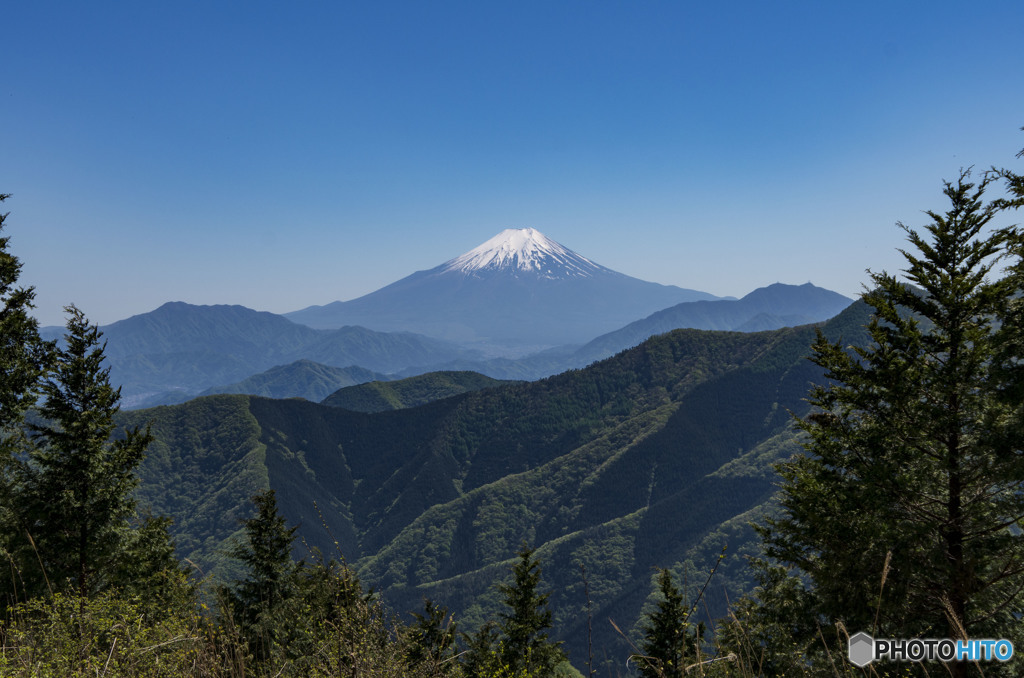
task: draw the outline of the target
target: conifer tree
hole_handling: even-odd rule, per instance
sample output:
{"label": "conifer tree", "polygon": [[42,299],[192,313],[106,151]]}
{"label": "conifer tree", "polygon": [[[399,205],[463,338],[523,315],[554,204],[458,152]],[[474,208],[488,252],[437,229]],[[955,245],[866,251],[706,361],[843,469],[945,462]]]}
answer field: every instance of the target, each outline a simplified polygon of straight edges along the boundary
{"label": "conifer tree", "polygon": [[[1017,422],[1017,428],[1024,429],[1024,362],[1020,358],[1024,353],[1024,297],[1018,296],[1010,300],[1007,311],[1001,319],[1003,325],[997,335],[996,358],[994,362],[995,372],[1004,386],[1002,394],[1004,404],[1013,412]],[[1024,176],[1005,169],[992,171],[994,175],[1004,179],[1008,197],[995,202],[1001,209],[1018,210],[1024,206]],[[1011,241],[1010,246],[1013,261],[1007,268],[1007,275],[1016,289],[1024,289],[1024,238],[1017,238]],[[1024,159],[1024,149],[1016,157]]]}
{"label": "conifer tree", "polygon": [[[1020,386],[1013,383],[1018,356],[1000,352],[1009,334],[1020,330],[1005,322],[1022,287],[1019,276],[994,277],[1000,261],[1020,255],[1020,235],[1014,230],[991,228],[1000,205],[983,199],[992,174],[973,184],[965,171],[956,183],[944,184],[950,207],[945,213],[927,212],[931,220],[922,232],[902,226],[913,249],[904,252],[906,282],[886,273],[872,274],[873,289],[862,297],[876,312],[869,328],[873,345],[848,348],[818,336],[812,360],[824,369],[830,384],[811,390],[814,412],[798,424],[807,433],[807,454],[781,466],[783,515],[762,530],[768,555],[804,574],[812,586],[807,589],[778,579],[761,593],[785,592],[786,600],[761,600],[767,608],[790,601],[789,610],[805,609],[827,628],[841,620],[850,633],[862,630],[886,637],[1003,637],[1019,627],[1013,620],[1024,608],[1024,543],[1016,530],[1024,516],[1024,434],[1012,409],[1021,407],[1004,396]],[[815,632],[816,619],[790,622],[789,629]],[[957,663],[953,675],[962,675],[968,667]]]}
{"label": "conifer tree", "polygon": [[681,678],[684,674],[684,659],[688,643],[695,639],[694,634],[689,633],[688,610],[683,600],[682,592],[675,586],[670,572],[666,569],[660,569],[658,579],[658,588],[661,598],[656,609],[648,615],[641,628],[644,637],[640,648],[643,654],[635,658],[644,678]]}
{"label": "conifer tree", "polygon": [[291,558],[291,547],[297,527],[287,528],[285,518],[278,513],[275,490],[269,489],[252,497],[257,510],[256,516],[243,522],[246,539],[231,551],[231,555],[241,561],[248,573],[246,579],[237,582],[230,596],[235,618],[240,624],[258,658],[268,658],[283,631],[275,615],[293,592],[296,565]]}
{"label": "conifer tree", "polygon": [[[994,168],[989,172],[1005,181],[1008,197],[1000,199],[995,201],[996,206],[1002,209],[1018,209],[1024,206],[1024,175],[1017,173],[1005,168],[1001,169]],[[1018,158],[1024,158],[1024,148],[1015,156]],[[1024,132],[1024,126],[1020,129]]]}
{"label": "conifer tree", "polygon": [[[18,258],[8,252],[10,237],[0,236],[0,455],[11,453],[12,438],[20,438],[21,425],[25,411],[35,403],[39,382],[53,347],[52,343],[41,341],[38,334],[38,323],[30,314],[35,294],[33,287],[17,287],[22,265]],[[0,235],[8,214],[0,212]],[[9,198],[9,194],[0,194],[0,204]]]}
{"label": "conifer tree", "polygon": [[112,574],[111,582],[127,594],[138,598],[145,609],[163,616],[174,610],[185,614],[194,609],[198,583],[191,578],[191,568],[177,559],[175,554],[176,544],[169,531],[173,521],[165,516],[155,516],[147,512],[133,519],[133,528],[126,536],[121,555]]}
{"label": "conifer tree", "polygon": [[85,596],[109,585],[130,539],[130,522],[136,517],[133,493],[138,481],[135,472],[152,438],[148,430],[131,429],[114,438],[115,416],[119,409],[120,391],[109,383],[109,369],[103,366],[105,344],[100,341],[101,334],[75,306],[67,306],[68,318],[65,346],[57,349],[52,369],[42,383],[43,402],[39,409],[43,423],[32,427],[34,438],[27,463],[22,464],[18,503],[24,532],[32,538],[38,556],[21,558],[23,567],[29,568],[39,559],[50,586],[62,588],[69,581],[80,596]]}
{"label": "conifer tree", "polygon": [[500,629],[502,636],[500,658],[513,672],[523,670],[529,675],[550,676],[557,665],[567,659],[560,642],[550,641],[548,631],[552,626],[552,613],[548,607],[549,593],[540,593],[541,568],[533,550],[524,545],[518,553],[519,559],[512,571],[512,582],[498,586],[508,610],[502,614]]}
{"label": "conifer tree", "polygon": [[458,665],[454,660],[457,650],[456,642],[457,634],[457,626],[447,609],[435,604],[429,599],[424,599],[424,614],[412,613],[416,624],[411,628],[408,638],[407,660],[412,668],[419,668],[431,675],[439,677],[455,675]]}
{"label": "conifer tree", "polygon": [[[15,455],[28,449],[23,427],[25,411],[36,401],[40,380],[53,348],[52,343],[40,341],[37,321],[29,314],[33,307],[34,289],[17,286],[22,266],[19,259],[8,252],[9,238],[2,235],[3,225],[8,213],[0,213],[0,562],[8,559],[4,555],[11,546],[10,539],[15,530],[14,517],[10,511],[13,505],[13,475]],[[0,204],[9,198],[9,194],[0,194]]]}

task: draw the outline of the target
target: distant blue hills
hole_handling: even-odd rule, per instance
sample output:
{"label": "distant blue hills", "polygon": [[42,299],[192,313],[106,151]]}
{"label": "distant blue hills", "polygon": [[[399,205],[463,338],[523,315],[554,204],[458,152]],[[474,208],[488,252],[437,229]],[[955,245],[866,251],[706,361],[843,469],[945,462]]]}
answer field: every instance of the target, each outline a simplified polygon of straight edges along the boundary
{"label": "distant blue hills", "polygon": [[419,271],[374,292],[350,301],[338,301],[285,314],[292,321],[319,328],[334,328],[346,325],[359,325],[382,331],[411,331],[476,347],[497,355],[522,355],[558,345],[580,344],[658,310],[683,302],[719,299],[705,292],[640,280],[597,264],[532,229],[508,229],[480,246],[430,270]]}
{"label": "distant blue hills", "polygon": [[[242,393],[272,397],[299,397],[319,401],[339,388],[394,377],[407,377],[433,371],[471,371],[499,379],[533,380],[584,366],[636,345],[654,335],[682,328],[751,332],[824,321],[844,310],[853,300],[809,283],[798,285],[773,284],[738,299],[722,299],[706,293],[642,281],[598,265],[532,229],[509,229],[470,251],[428,271],[420,271],[359,299],[312,307],[280,316],[235,305],[198,306],[176,301],[103,327],[112,381],[122,387],[123,404],[129,408],[181,402],[199,394]],[[44,328],[45,337],[61,336],[62,328]]]}
{"label": "distant blue hills", "polygon": [[[454,344],[411,333],[383,333],[360,327],[345,327],[334,330],[318,330],[294,323],[279,315],[234,305],[197,306],[179,302],[170,302],[148,313],[138,315],[101,327],[107,345],[106,354],[111,370],[111,381],[121,386],[125,407],[153,404],[154,396],[167,393],[181,397],[195,395],[208,389],[241,381],[274,367],[304,360],[335,367],[358,366],[373,373],[388,374],[417,365],[426,365],[460,359],[479,359],[481,354]],[[60,334],[61,328],[46,328],[45,335],[52,337]]]}

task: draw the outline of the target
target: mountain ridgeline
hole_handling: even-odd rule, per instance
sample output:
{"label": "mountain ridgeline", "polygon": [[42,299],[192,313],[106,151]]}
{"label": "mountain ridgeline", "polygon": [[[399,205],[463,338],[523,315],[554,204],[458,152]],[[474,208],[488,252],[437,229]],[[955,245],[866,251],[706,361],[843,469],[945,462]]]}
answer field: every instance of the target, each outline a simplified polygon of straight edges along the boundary
{"label": "mountain ridgeline", "polygon": [[[121,385],[125,406],[135,408],[182,402],[190,398],[217,393],[242,393],[279,398],[301,397],[318,402],[340,387],[440,371],[475,371],[496,379],[533,380],[587,365],[637,344],[651,336],[679,328],[690,328],[744,331],[762,330],[821,321],[834,316],[851,302],[844,296],[807,284],[799,286],[776,284],[755,291],[739,300],[696,301],[678,304],[594,339],[582,346],[562,346],[519,358],[506,357],[485,359],[480,352],[415,334],[374,332],[357,326],[333,330],[316,330],[293,323],[281,316],[234,306],[195,306],[178,302],[166,304],[156,310],[103,327],[112,378]],[[48,337],[60,337],[58,328],[50,328]]]}
{"label": "mountain ridgeline", "polygon": [[622,328],[593,339],[573,354],[573,359],[583,364],[610,356],[619,351],[635,345],[652,336],[681,328],[748,332],[769,330],[814,323],[832,318],[853,302],[847,297],[808,283],[798,286],[777,283],[755,290],[738,300],[698,301],[678,304],[631,323]]}
{"label": "mountain ridgeline", "polygon": [[255,395],[273,398],[301,398],[313,401],[320,401],[340,389],[375,381],[388,381],[387,375],[356,366],[338,368],[307,360],[299,360],[287,365],[278,366],[237,383],[208,389],[199,395],[212,395],[224,393],[231,393]]}
{"label": "mountain ridgeline", "polygon": [[538,379],[567,370],[580,368],[634,346],[655,335],[683,328],[747,332],[761,331],[821,322],[834,317],[853,302],[847,297],[808,283],[799,286],[777,283],[755,290],[739,300],[729,299],[680,303],[593,339],[581,347],[563,346],[516,359],[494,358],[483,361],[459,359],[433,368],[451,370],[475,370],[499,379]]}
{"label": "mountain ridgeline", "polygon": [[377,380],[341,388],[322,400],[324,405],[362,412],[377,412],[414,407],[468,392],[494,387],[508,382],[494,379],[478,373],[469,371],[445,372],[430,372],[430,373],[393,381]]}
{"label": "mountain ridgeline", "polygon": [[707,293],[643,281],[596,264],[533,229],[508,229],[469,252],[431,269],[415,273],[381,289],[356,299],[309,307],[285,315],[293,321],[319,328],[333,328],[345,325],[360,325],[383,331],[405,330],[479,347],[502,354],[521,354],[563,344],[580,344],[658,310],[682,302],[718,298]]}
{"label": "mountain ridgeline", "polygon": [[[179,398],[195,396],[205,390],[239,382],[271,368],[305,360],[340,368],[356,366],[377,374],[394,373],[411,366],[441,363],[457,359],[479,359],[480,354],[445,342],[406,332],[386,333],[351,326],[333,330],[317,330],[294,323],[279,315],[256,311],[240,306],[199,306],[170,301],[152,312],[131,317],[102,327],[112,382],[121,385],[125,406],[136,406],[154,397],[170,392]],[[49,334],[55,338],[62,332],[51,327]]]}
{"label": "mountain ridgeline", "polygon": [[[770,465],[798,449],[790,414],[805,412],[807,387],[822,375],[807,359],[816,329],[800,327],[753,333],[676,330],[603,361],[536,382],[504,384],[400,410],[364,413],[297,400],[282,401],[248,396],[209,396],[180,405],[121,414],[125,425],[151,423],[156,439],[141,470],[140,499],[157,513],[173,517],[180,552],[209,571],[228,568],[223,549],[249,511],[248,498],[263,488],[275,488],[281,509],[307,545],[332,554],[338,549],[399,611],[419,609],[423,595],[449,606],[469,628],[498,613],[495,582],[502,579],[522,542],[536,546],[543,561],[558,633],[577,659],[585,653],[585,600],[579,565],[585,566],[596,619],[614,618],[624,630],[636,622],[651,591],[652,567],[669,567],[692,582],[728,543],[728,555],[707,598],[714,611],[747,587],[744,558],[756,547],[747,521],[769,509],[776,479]],[[827,336],[862,342],[867,309],[858,302],[821,327]],[[606,624],[595,624],[595,645],[617,662],[630,651]]]}
{"label": "mountain ridgeline", "polygon": [[[103,327],[112,381],[122,387],[123,406],[134,408],[177,403],[199,395],[234,392],[283,398],[300,397],[317,401],[343,386],[439,371],[475,371],[497,379],[537,379],[584,366],[635,345],[653,335],[683,327],[751,331],[822,321],[840,312],[851,300],[809,284],[798,286],[777,284],[752,292],[741,300],[719,299],[703,293],[641,281],[600,266],[531,229],[507,230],[477,248],[428,271],[417,273],[359,299],[279,316],[238,306],[196,306],[177,301]],[[45,338],[60,338],[62,328],[45,328]]]}

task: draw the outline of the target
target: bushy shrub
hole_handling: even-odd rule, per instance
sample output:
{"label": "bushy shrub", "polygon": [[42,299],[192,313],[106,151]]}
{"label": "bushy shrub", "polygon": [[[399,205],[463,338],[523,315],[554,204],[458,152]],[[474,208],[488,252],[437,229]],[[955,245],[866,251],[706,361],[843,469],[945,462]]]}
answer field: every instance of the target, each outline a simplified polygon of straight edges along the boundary
{"label": "bushy shrub", "polygon": [[87,598],[58,593],[50,597],[40,597],[13,607],[10,623],[3,634],[0,667],[4,676],[48,677],[93,676],[155,677],[159,676],[212,675],[199,670],[208,654],[205,624],[197,617],[167,616],[156,620],[144,613],[138,603],[119,596],[113,591]]}

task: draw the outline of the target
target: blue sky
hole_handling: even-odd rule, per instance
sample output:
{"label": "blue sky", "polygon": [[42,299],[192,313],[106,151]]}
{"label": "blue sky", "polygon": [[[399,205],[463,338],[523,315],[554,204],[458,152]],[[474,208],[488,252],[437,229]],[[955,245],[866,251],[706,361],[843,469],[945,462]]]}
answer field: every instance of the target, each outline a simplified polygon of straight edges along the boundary
{"label": "blue sky", "polygon": [[176,299],[199,304],[230,303],[278,313],[359,296],[413,272],[440,264],[510,227],[533,227],[602,265],[645,279],[736,297],[771,282],[813,283],[853,296],[866,280],[865,269],[897,271],[903,238],[895,223],[924,224],[923,210],[944,208],[940,184],[966,165],[1024,167],[1014,156],[1024,145],[1024,2],[877,2],[590,2],[10,2],[0,43],[0,192],[14,194],[4,205],[12,250],[24,261],[23,282],[36,286],[41,323],[63,324],[62,305],[76,302],[95,322],[108,323]]}

